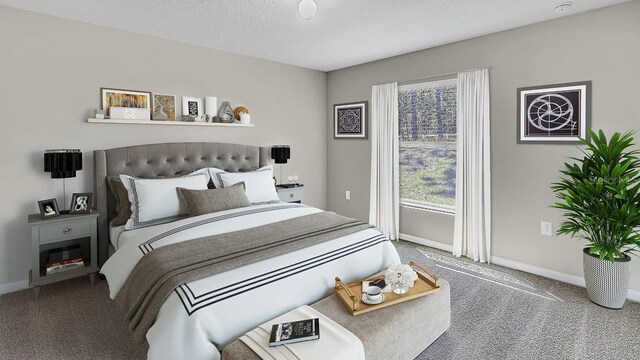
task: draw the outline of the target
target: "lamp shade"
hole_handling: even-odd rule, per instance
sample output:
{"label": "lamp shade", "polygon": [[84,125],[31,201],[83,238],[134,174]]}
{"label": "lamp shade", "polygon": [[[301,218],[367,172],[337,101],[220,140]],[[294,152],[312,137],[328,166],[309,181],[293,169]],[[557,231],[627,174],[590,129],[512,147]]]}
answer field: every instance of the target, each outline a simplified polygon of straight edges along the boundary
{"label": "lamp shade", "polygon": [[82,170],[82,152],[77,149],[62,149],[58,150],[46,150],[44,154],[44,172],[51,172],[51,178],[68,178],[75,177],[78,170]]}
{"label": "lamp shade", "polygon": [[271,148],[271,157],[274,161],[275,163],[280,164],[287,163],[287,160],[290,159],[290,147],[287,145],[276,145]]}

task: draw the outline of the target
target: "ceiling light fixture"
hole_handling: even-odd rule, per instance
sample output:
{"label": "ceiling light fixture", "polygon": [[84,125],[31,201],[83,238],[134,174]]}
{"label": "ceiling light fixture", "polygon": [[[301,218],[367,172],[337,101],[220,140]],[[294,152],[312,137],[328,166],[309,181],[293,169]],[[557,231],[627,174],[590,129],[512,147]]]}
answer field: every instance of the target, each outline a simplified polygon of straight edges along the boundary
{"label": "ceiling light fixture", "polygon": [[315,17],[317,13],[318,8],[317,5],[314,0],[302,0],[299,5],[298,8],[299,15],[303,18],[307,20],[309,20]]}
{"label": "ceiling light fixture", "polygon": [[573,4],[572,2],[563,2],[565,3],[561,3],[554,7],[554,11],[559,14],[563,14],[569,11]]}

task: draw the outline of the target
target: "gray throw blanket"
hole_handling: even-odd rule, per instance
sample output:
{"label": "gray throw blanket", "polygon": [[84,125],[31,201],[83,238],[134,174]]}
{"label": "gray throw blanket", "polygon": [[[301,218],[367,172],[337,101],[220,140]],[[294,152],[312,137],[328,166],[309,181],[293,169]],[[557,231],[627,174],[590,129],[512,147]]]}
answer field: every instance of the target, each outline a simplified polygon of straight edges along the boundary
{"label": "gray throw blanket", "polygon": [[115,300],[123,310],[127,321],[136,341],[140,343],[144,342],[148,330],[152,325],[163,302],[177,286],[245,265],[304,248],[356,232],[371,227],[367,224],[329,212],[322,212],[249,229],[201,238],[160,247],[144,255],[138,262],[115,298]]}

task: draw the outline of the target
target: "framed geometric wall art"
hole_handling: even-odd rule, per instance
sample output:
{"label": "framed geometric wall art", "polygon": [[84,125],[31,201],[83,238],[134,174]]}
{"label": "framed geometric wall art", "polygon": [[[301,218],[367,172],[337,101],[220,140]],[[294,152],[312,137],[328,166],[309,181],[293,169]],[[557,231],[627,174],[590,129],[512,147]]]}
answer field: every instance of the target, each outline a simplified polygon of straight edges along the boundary
{"label": "framed geometric wall art", "polygon": [[517,88],[518,100],[518,132],[517,143],[522,144],[528,143],[561,144],[573,144],[580,143],[579,138],[589,139],[587,129],[590,125],[591,81],[578,82],[531,87]]}
{"label": "framed geometric wall art", "polygon": [[368,101],[362,101],[360,102],[334,105],[334,139],[344,138],[367,139],[367,111]]}

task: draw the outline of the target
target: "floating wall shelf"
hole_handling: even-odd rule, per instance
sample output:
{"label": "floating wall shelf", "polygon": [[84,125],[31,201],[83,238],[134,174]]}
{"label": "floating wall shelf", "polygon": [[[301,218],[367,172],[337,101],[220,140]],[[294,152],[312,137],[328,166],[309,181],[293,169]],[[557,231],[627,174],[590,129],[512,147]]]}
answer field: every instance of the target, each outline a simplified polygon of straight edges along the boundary
{"label": "floating wall shelf", "polygon": [[112,124],[124,124],[147,125],[157,125],[180,126],[202,126],[225,127],[254,127],[254,124],[232,123],[219,123],[197,122],[171,121],[138,120],[120,119],[102,119],[90,118],[86,121],[89,123]]}

